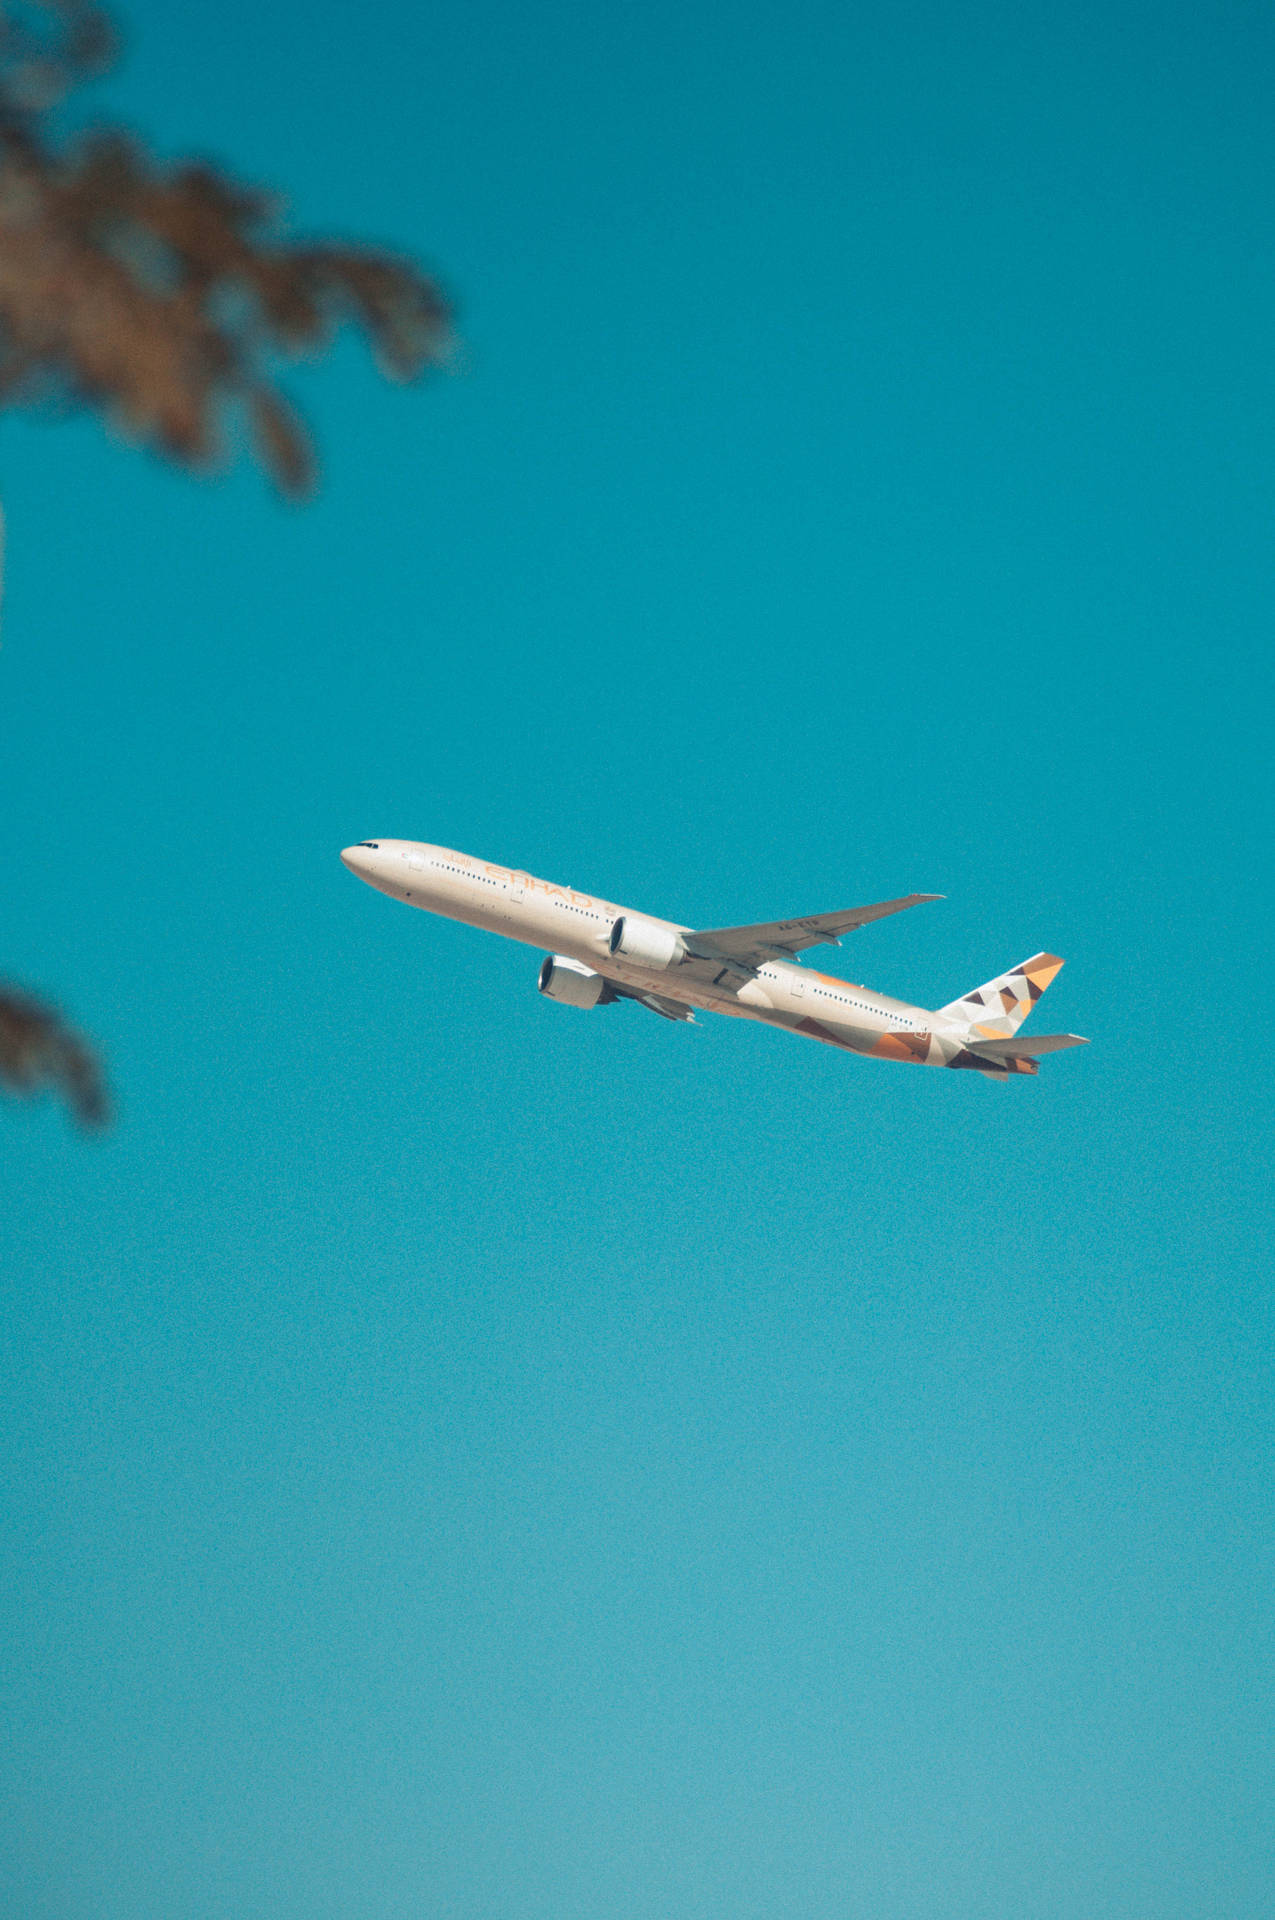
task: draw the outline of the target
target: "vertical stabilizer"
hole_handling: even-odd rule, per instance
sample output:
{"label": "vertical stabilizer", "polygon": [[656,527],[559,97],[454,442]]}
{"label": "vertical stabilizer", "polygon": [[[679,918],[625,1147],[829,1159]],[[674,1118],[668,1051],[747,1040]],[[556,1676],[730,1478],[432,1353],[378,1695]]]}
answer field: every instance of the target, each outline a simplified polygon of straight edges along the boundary
{"label": "vertical stabilizer", "polygon": [[988,1039],[1012,1037],[1064,964],[1062,958],[1046,953],[1041,953],[939,1010],[942,1014],[966,1027],[971,1035]]}

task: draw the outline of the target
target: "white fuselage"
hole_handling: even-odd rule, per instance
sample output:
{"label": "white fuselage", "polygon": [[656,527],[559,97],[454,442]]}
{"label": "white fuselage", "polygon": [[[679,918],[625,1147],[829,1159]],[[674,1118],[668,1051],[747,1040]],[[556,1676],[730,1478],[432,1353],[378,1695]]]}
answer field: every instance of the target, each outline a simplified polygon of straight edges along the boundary
{"label": "white fuselage", "polygon": [[[787,960],[772,960],[752,970],[725,969],[704,958],[689,958],[661,969],[639,965],[610,951],[612,928],[630,910],[592,895],[439,846],[399,840],[380,840],[345,849],[341,857],[348,868],[376,889],[415,907],[572,958],[633,995],[650,995],[693,1008],[764,1022],[865,1054],[942,1066],[956,1063],[964,1041],[959,1027],[940,1016]],[[675,934],[690,932],[686,927],[643,914],[640,919]]]}

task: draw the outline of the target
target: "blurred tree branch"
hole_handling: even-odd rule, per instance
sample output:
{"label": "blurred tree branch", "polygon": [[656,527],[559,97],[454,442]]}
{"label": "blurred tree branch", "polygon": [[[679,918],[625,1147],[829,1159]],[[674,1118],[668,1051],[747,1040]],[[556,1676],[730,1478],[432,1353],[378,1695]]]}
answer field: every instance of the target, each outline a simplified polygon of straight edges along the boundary
{"label": "blurred tree branch", "polygon": [[408,262],[378,249],[329,242],[295,243],[278,235],[279,202],[204,161],[166,167],[125,129],[99,126],[73,139],[59,141],[53,121],[66,94],[111,66],[117,45],[109,19],[91,0],[5,0],[0,7],[0,405],[54,397],[102,409],[132,434],[185,465],[206,467],[222,452],[227,411],[240,408],[252,426],[257,456],[283,493],[301,496],[314,482],[311,439],[276,382],[278,362],[321,353],[343,322],[363,331],[383,374],[406,381],[446,356],[449,312],[439,289]]}
{"label": "blurred tree branch", "polygon": [[[246,422],[257,459],[282,494],[299,499],[313,488],[316,466],[311,437],[277,382],[281,364],[322,354],[344,323],[362,331],[383,374],[405,381],[447,358],[450,310],[439,288],[411,263],[383,250],[345,243],[291,241],[280,233],[280,202],[206,161],[163,163],[129,130],[103,124],[71,137],[59,131],[59,110],[74,89],[110,70],[119,42],[109,14],[92,0],[0,0],[0,406],[51,403],[95,409],[131,436],[189,469],[214,467],[225,451],[229,428]],[[0,990],[0,1086],[21,1093],[59,1086],[81,1119],[100,1120],[106,1105],[90,1054],[49,1011],[19,992]]]}
{"label": "blurred tree branch", "polygon": [[14,988],[0,989],[0,1085],[9,1093],[30,1097],[49,1089],[62,1092],[78,1122],[87,1127],[103,1126],[109,1116],[109,1105],[99,1066],[90,1048],[66,1026],[52,1008]]}

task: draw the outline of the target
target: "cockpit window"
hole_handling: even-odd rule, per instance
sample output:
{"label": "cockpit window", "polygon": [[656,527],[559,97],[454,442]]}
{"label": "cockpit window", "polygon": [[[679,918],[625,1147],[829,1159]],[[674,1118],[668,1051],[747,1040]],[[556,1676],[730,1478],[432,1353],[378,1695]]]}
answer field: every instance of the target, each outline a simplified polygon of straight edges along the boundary
{"label": "cockpit window", "polygon": [[362,847],[374,850],[379,850],[379,843],[371,842],[364,842],[358,844]]}

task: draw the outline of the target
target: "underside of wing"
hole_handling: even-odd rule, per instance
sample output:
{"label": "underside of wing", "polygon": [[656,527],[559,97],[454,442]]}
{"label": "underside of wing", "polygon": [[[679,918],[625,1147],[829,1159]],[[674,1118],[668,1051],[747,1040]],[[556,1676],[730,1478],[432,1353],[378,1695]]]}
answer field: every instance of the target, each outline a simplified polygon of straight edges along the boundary
{"label": "underside of wing", "polygon": [[1039,1055],[1089,1043],[1086,1038],[1069,1034],[1049,1035],[1021,1035],[1011,1038],[970,1039],[965,1043],[969,1051],[995,1058],[1005,1059],[1034,1058]]}
{"label": "underside of wing", "polygon": [[673,1021],[694,1022],[694,1010],[687,1004],[656,993],[611,981],[609,985],[615,996],[636,1001],[663,1017]]}
{"label": "underside of wing", "polygon": [[699,931],[682,935],[688,952],[706,959],[719,959],[753,967],[770,959],[792,957],[802,950],[822,943],[837,944],[841,936],[873,921],[941,896],[921,893],[844,911],[747,926]]}

